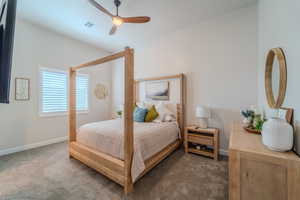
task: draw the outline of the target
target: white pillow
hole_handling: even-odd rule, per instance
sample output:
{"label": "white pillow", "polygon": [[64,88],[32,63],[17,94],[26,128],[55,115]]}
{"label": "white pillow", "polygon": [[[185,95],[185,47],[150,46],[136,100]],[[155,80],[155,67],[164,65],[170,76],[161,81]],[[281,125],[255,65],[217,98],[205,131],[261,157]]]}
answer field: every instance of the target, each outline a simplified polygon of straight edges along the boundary
{"label": "white pillow", "polygon": [[172,114],[172,115],[167,114],[166,116],[165,114],[165,117],[163,121],[165,122],[169,122],[176,121],[176,117]]}
{"label": "white pillow", "polygon": [[156,107],[156,109],[159,114],[159,116],[153,121],[156,122],[167,122],[176,121],[176,115],[166,106],[167,105],[163,103],[159,103]]}
{"label": "white pillow", "polygon": [[138,107],[143,108],[145,108],[149,110],[150,108],[151,110],[151,107],[155,104],[153,104],[146,102],[142,101],[144,102],[138,102],[136,103]]}

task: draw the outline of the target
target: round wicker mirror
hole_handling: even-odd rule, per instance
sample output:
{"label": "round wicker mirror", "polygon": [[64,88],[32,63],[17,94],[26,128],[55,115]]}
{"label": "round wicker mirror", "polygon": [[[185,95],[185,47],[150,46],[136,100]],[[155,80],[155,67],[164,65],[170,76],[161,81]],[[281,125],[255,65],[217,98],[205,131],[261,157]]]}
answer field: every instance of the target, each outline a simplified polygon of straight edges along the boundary
{"label": "round wicker mirror", "polygon": [[[265,75],[265,88],[268,105],[272,108],[280,108],[282,105],[284,101],[286,92],[287,80],[287,72],[286,61],[284,53],[282,49],[280,48],[272,48],[268,53],[266,62]],[[278,71],[278,75],[279,76],[274,75],[274,71]],[[278,70],[276,68],[276,63],[278,66]]]}

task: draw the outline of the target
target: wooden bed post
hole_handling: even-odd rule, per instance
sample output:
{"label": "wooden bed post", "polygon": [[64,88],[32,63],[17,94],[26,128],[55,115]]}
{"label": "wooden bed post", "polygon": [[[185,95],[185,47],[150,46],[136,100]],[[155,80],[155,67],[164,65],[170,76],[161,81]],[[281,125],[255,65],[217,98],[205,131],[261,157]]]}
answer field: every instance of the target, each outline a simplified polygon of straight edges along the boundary
{"label": "wooden bed post", "polygon": [[185,127],[185,113],[186,97],[186,82],[185,75],[183,74],[181,74],[180,79],[180,94],[181,110],[181,119],[180,123],[181,133],[181,142],[183,142]]}
{"label": "wooden bed post", "polygon": [[69,78],[70,76],[69,83],[69,144],[76,141],[76,71],[74,71],[71,67],[69,70]]}
{"label": "wooden bed post", "polygon": [[76,140],[76,71],[72,70],[72,68],[70,68],[69,73],[70,80],[69,81],[70,86],[69,93],[69,116],[70,114],[69,121],[69,142],[77,141]]}
{"label": "wooden bed post", "polygon": [[134,50],[132,49],[126,48],[125,51],[125,70],[124,68],[125,74],[125,94],[124,117],[124,161],[125,161],[124,165],[125,179],[124,190],[126,194],[132,191],[133,189],[133,183],[131,173],[134,144],[133,137],[133,112],[134,106],[133,108],[134,100]]}

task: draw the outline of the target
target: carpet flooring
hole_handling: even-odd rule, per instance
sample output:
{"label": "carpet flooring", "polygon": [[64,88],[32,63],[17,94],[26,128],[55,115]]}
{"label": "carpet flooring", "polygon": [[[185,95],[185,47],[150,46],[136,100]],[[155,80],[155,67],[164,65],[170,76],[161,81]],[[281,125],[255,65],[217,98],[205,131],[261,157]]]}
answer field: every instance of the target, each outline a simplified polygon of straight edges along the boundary
{"label": "carpet flooring", "polygon": [[0,157],[0,200],[117,200],[121,199],[136,200],[221,200],[228,199],[228,162],[226,158],[223,158],[218,162],[211,159],[191,154],[185,154],[182,149],[177,150],[137,182],[134,188],[134,192],[127,196],[124,196],[122,187],[74,159],[69,159],[67,149],[67,143],[60,143],[51,145],[5,156]]}

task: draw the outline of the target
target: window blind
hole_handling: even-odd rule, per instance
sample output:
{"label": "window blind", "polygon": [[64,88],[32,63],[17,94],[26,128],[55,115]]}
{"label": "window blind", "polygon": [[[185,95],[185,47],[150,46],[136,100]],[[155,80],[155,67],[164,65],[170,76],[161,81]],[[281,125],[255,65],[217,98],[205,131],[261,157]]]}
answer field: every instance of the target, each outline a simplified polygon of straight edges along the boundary
{"label": "window blind", "polygon": [[[68,108],[68,77],[66,72],[57,70],[47,69],[42,68],[40,71],[41,82],[40,85],[40,110],[41,114],[66,113]],[[89,106],[88,101],[89,78],[88,75],[80,74],[76,76],[76,86],[77,90],[76,91],[77,111],[88,111]]]}
{"label": "window blind", "polygon": [[43,69],[42,71],[41,69],[41,101],[42,113],[66,112],[68,104],[67,103],[67,76],[65,72],[62,72]]}
{"label": "window blind", "polygon": [[88,75],[77,75],[76,80],[76,102],[77,110],[80,111],[87,111],[88,109]]}

